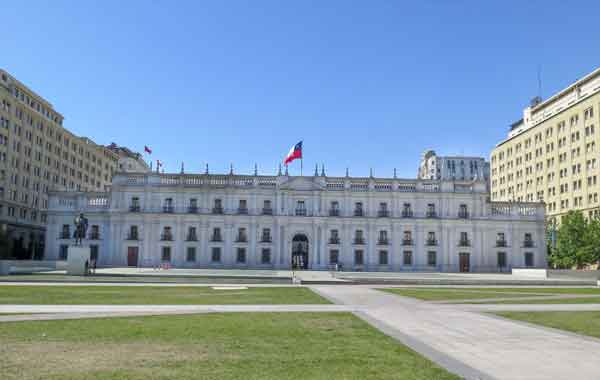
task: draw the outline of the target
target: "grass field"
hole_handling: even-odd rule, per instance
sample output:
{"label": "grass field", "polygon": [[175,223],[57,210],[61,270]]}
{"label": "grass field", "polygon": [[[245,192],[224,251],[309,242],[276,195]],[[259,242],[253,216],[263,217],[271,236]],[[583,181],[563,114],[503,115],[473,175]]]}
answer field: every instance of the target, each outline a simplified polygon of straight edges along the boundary
{"label": "grass field", "polygon": [[[451,301],[472,300],[494,298],[512,298],[508,301],[497,301],[497,303],[600,303],[600,297],[596,298],[591,297],[587,298],[573,299],[537,300],[519,300],[519,297],[526,297],[550,295],[563,295],[567,294],[600,296],[600,288],[389,288],[381,290],[400,295],[428,301]],[[492,301],[486,301],[486,303],[496,303]]]}
{"label": "grass field", "polygon": [[91,276],[79,276],[45,273],[40,273],[36,274],[24,274],[0,276],[0,282],[46,282],[66,282],[70,283],[75,282],[93,283],[112,282],[158,283],[186,283],[209,284],[231,284],[235,283],[254,284],[262,284],[266,283],[279,284],[290,284],[292,279],[286,278],[263,278],[241,277],[212,276],[158,275],[143,275],[139,276],[131,275],[110,275],[98,274]]}
{"label": "grass field", "polygon": [[244,290],[215,290],[209,287],[172,287],[150,286],[0,286],[0,304],[325,304],[329,302],[307,288],[299,287],[250,287]]}
{"label": "grass field", "polygon": [[600,338],[600,311],[577,311],[569,312],[565,311],[555,312],[546,311],[544,312],[498,312],[497,314],[504,317],[523,321],[569,331],[581,334]]}
{"label": "grass field", "polygon": [[129,379],[133,380],[164,379],[278,379],[402,379],[406,380],[459,379],[418,354],[403,346],[349,313],[244,313],[75,320],[2,323],[0,327],[0,371],[3,380],[56,379]]}

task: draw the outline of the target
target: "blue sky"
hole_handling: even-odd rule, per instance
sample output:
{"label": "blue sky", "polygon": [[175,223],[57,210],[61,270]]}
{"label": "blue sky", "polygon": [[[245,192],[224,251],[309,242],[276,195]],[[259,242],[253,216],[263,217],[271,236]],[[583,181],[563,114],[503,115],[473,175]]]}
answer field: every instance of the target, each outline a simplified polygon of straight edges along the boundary
{"label": "blue sky", "polygon": [[[251,173],[256,162],[261,174],[274,174],[280,161],[294,143],[304,140],[304,174],[311,174],[316,162],[325,164],[328,175],[342,175],[349,166],[351,175],[366,176],[372,166],[376,176],[391,176],[395,166],[400,177],[414,177],[421,152],[429,147],[443,154],[489,155],[491,148],[506,135],[508,125],[521,117],[522,109],[538,91],[537,70],[541,64],[542,96],[546,97],[600,66],[600,2],[522,1],[238,1],[44,1],[8,2],[2,5],[3,32],[1,66],[51,102],[65,117],[65,127],[104,145],[113,141],[141,152],[145,143],[154,150],[152,158],[164,160],[168,171],[178,171],[183,160],[187,171],[202,172],[207,161],[212,172],[227,172],[231,162],[236,172]],[[299,174],[299,164],[290,165],[291,174]]]}

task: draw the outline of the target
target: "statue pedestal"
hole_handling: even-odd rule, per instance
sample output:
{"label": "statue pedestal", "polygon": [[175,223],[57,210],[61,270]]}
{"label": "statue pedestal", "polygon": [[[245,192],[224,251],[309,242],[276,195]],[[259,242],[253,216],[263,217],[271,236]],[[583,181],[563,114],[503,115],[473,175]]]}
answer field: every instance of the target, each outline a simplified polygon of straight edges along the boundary
{"label": "statue pedestal", "polygon": [[67,275],[87,275],[86,269],[86,261],[89,267],[90,261],[90,248],[83,246],[68,246],[67,262],[66,271]]}

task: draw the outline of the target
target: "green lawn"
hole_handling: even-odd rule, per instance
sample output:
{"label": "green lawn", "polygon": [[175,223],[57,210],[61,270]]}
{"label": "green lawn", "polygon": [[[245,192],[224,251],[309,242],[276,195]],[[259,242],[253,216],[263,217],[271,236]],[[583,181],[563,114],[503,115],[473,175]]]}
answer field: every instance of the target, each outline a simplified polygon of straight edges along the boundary
{"label": "green lawn", "polygon": [[458,378],[370,326],[350,313],[246,313],[242,314],[217,314],[23,322],[0,323],[0,371],[3,380],[54,379],[111,379],[147,380],[152,379],[244,379],[255,380],[276,379],[398,379],[411,380],[454,379]]}
{"label": "green lawn", "polygon": [[515,298],[511,301],[485,302],[488,303],[600,303],[600,298],[589,298],[556,300],[539,300],[535,301],[527,300],[519,300],[518,297],[529,297],[533,296],[573,294],[576,295],[595,295],[600,296],[600,288],[388,288],[381,290],[400,295],[428,301],[439,301],[443,300],[454,301],[483,299],[494,298]]}
{"label": "green lawn", "polygon": [[551,327],[600,338],[600,311],[546,311],[542,312],[498,312],[497,314],[504,317],[519,320]]}
{"label": "green lawn", "polygon": [[253,287],[243,290],[214,290],[209,287],[129,286],[5,286],[0,286],[0,304],[325,304],[329,302],[307,288],[301,287]]}
{"label": "green lawn", "polygon": [[165,283],[186,283],[209,284],[231,284],[235,283],[252,284],[262,284],[266,283],[273,284],[291,284],[291,278],[267,278],[212,276],[160,275],[112,275],[98,274],[91,276],[79,276],[56,274],[49,274],[39,273],[37,274],[24,274],[0,276],[0,284],[3,282],[64,282],[71,283],[75,282],[79,283],[116,282]]}

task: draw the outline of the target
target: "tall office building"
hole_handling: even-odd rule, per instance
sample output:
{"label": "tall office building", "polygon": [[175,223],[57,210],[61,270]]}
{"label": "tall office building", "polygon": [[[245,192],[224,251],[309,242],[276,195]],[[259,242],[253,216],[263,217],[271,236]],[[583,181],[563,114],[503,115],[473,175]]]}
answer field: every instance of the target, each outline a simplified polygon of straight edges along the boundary
{"label": "tall office building", "polygon": [[546,205],[546,215],[556,221],[560,221],[560,216],[571,210],[581,210],[588,218],[600,215],[599,183],[600,149],[600,137],[598,112],[600,105],[600,67],[543,102],[538,96],[523,112],[523,118],[511,125],[507,139],[499,143],[491,153],[491,191],[492,201],[544,201]]}
{"label": "tall office building", "polygon": [[48,192],[52,190],[75,191],[107,191],[110,185],[113,173],[117,170],[119,155],[106,147],[96,144],[88,138],[77,136],[63,127],[63,116],[53,108],[51,104],[5,71],[0,70],[0,229],[7,233],[9,238],[9,250],[1,253],[5,256],[20,258],[39,258],[43,257],[48,203]]}
{"label": "tall office building", "polygon": [[418,173],[418,179],[440,180],[483,180],[487,182],[489,178],[490,167],[483,157],[461,156],[438,156],[434,150],[426,150],[421,157]]}

